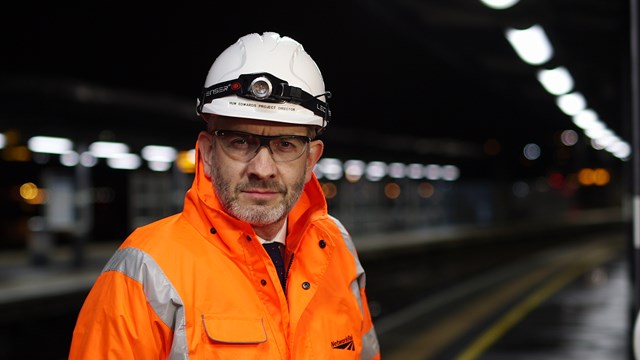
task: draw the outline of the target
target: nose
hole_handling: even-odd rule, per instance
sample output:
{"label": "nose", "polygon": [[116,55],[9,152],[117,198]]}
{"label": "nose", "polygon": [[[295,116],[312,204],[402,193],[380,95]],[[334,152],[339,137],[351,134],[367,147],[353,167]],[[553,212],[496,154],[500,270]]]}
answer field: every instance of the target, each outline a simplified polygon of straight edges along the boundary
{"label": "nose", "polygon": [[271,151],[269,147],[268,143],[260,145],[256,151],[256,155],[249,161],[247,169],[248,169],[249,175],[253,175],[259,178],[267,178],[274,177],[276,172],[276,165],[274,160],[273,160]]}

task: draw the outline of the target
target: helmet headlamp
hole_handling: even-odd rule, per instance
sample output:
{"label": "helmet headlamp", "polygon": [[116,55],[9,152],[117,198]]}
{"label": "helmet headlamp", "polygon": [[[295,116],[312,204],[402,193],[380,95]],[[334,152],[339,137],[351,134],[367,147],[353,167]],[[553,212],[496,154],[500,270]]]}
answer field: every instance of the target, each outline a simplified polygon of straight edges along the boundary
{"label": "helmet headlamp", "polygon": [[315,96],[310,94],[298,87],[290,86],[287,81],[278,78],[268,73],[254,73],[252,74],[242,74],[236,79],[215,84],[211,86],[204,88],[198,100],[197,111],[200,115],[204,105],[216,99],[232,95],[263,102],[280,103],[286,102],[299,105],[311,111],[324,120],[325,125],[330,121],[331,113],[327,103],[318,99],[322,95],[327,99],[331,97],[331,92],[326,92]]}
{"label": "helmet headlamp", "polygon": [[251,83],[249,88],[251,92],[256,99],[260,100],[268,98],[271,94],[272,90],[272,85],[268,78],[264,77],[265,76],[261,76],[254,79]]}

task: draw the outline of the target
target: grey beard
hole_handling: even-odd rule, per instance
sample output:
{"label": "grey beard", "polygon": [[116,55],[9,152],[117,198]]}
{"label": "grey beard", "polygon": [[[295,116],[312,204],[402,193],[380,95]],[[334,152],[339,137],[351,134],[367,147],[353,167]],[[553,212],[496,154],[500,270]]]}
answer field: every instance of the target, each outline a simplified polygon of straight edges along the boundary
{"label": "grey beard", "polygon": [[[220,201],[224,210],[235,218],[255,226],[263,226],[271,224],[285,218],[298,201],[304,188],[304,179],[306,176],[306,171],[294,185],[290,191],[285,191],[283,201],[271,207],[259,204],[244,206],[238,203],[236,195],[244,185],[240,185],[235,189],[232,190],[229,182],[223,179],[216,170],[213,170],[211,176],[214,189],[218,198]],[[272,188],[275,186],[261,186],[264,188]]]}

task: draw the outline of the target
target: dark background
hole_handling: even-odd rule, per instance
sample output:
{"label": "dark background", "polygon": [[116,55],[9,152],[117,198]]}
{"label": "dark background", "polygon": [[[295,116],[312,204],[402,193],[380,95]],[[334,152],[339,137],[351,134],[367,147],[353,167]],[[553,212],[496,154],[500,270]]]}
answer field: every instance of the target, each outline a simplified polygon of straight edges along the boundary
{"label": "dark background", "polygon": [[[522,0],[510,9],[496,10],[485,7],[479,0],[353,0],[309,3],[269,2],[249,2],[166,5],[115,6],[21,5],[0,15],[2,46],[0,62],[0,130],[19,129],[23,143],[32,135],[66,136],[78,141],[112,140],[129,142],[133,147],[156,143],[191,148],[202,125],[195,115],[195,102],[211,63],[219,53],[247,32],[275,31],[300,41],[322,69],[327,89],[334,93],[330,103],[334,116],[326,135],[326,156],[387,161],[453,163],[467,176],[500,176],[512,178],[544,175],[563,166],[554,150],[560,130],[577,129],[536,79],[536,70],[564,65],[575,79],[575,89],[584,95],[588,104],[614,132],[630,143],[629,96],[629,3],[622,0]],[[507,27],[523,28],[540,23],[554,46],[555,56],[544,66],[532,67],[520,61],[503,34]],[[591,149],[584,137],[581,161],[618,168],[623,163],[606,152]],[[522,147],[530,142],[540,144],[543,154],[536,164],[522,162]],[[490,141],[498,141],[499,153],[487,154],[484,146]]]}

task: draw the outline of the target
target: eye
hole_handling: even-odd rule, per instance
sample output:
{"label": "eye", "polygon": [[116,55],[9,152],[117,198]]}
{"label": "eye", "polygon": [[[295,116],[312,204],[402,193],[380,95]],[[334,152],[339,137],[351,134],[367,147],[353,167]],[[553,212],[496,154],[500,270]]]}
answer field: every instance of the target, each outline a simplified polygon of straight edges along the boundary
{"label": "eye", "polygon": [[293,137],[288,137],[284,138],[279,138],[274,140],[274,144],[279,151],[286,152],[296,152],[302,145],[303,147],[303,143],[300,139]]}
{"label": "eye", "polygon": [[235,148],[246,148],[249,144],[250,140],[248,136],[246,136],[239,134],[227,134],[226,137],[228,145]]}
{"label": "eye", "polygon": [[295,147],[295,146],[292,142],[282,139],[284,140],[280,140],[278,146],[281,148],[288,148]]}

